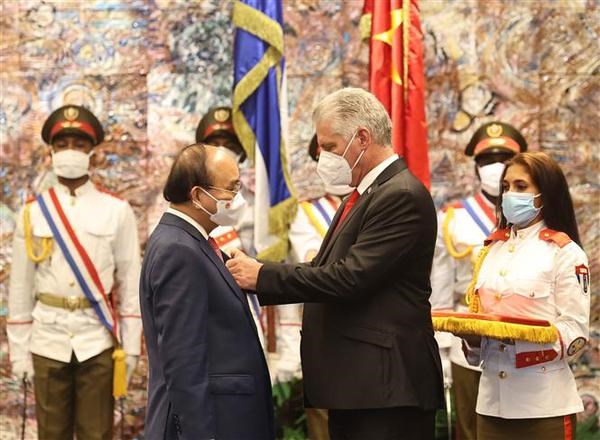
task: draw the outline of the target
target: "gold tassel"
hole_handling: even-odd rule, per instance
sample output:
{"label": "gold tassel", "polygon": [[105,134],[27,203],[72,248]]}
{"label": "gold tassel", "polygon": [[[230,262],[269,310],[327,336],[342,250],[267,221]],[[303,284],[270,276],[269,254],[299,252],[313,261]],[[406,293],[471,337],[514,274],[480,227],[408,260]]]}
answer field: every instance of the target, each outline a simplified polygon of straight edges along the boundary
{"label": "gold tassel", "polygon": [[123,349],[117,346],[114,351],[112,356],[114,361],[113,384],[113,397],[116,399],[126,396],[127,392],[126,367],[125,359],[126,355]]}
{"label": "gold tassel", "polygon": [[481,312],[481,306],[479,297],[475,289],[479,275],[480,270],[484,260],[488,253],[490,248],[489,246],[484,246],[480,251],[476,262],[474,266],[472,279],[466,291],[465,296],[465,300],[469,308],[469,312],[476,313]]}
{"label": "gold tassel", "polygon": [[434,330],[453,333],[459,335],[464,335],[468,334],[484,336],[496,339],[510,339],[542,344],[547,343],[555,343],[558,339],[558,331],[554,325],[544,327],[513,323],[486,320],[474,318],[470,318],[447,316],[433,316],[432,319]]}

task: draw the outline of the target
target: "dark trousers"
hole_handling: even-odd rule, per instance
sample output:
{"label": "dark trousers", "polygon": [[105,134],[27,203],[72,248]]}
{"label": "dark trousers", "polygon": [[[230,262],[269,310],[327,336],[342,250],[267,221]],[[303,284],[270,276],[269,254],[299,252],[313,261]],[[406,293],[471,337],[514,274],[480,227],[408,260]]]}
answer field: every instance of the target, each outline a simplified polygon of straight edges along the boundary
{"label": "dark trousers", "polygon": [[453,363],[451,365],[454,391],[455,395],[456,427],[456,437],[460,440],[473,440],[477,439],[477,422],[476,405],[481,372],[463,367]]}
{"label": "dark trousers", "polygon": [[33,354],[35,396],[36,400],[36,412],[39,440],[58,440],[73,439],[74,432],[78,440],[112,440],[112,433],[114,401],[112,393],[113,369],[112,348],[84,362],[79,362],[74,354],[68,364]]}
{"label": "dark trousers", "polygon": [[329,432],[331,440],[433,440],[435,433],[435,410],[425,411],[421,409],[412,407],[397,407],[395,408],[343,410],[329,410]]}
{"label": "dark trousers", "polygon": [[575,439],[576,418],[574,414],[565,416],[531,419],[507,419],[495,417],[479,415],[477,417],[477,426],[478,438],[488,440],[524,439],[531,440],[571,440]]}

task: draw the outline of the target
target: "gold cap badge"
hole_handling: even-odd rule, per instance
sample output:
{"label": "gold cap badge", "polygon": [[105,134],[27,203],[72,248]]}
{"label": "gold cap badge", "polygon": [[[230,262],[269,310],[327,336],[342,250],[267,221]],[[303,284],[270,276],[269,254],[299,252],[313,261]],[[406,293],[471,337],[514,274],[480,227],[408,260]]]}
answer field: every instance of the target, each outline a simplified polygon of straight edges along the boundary
{"label": "gold cap badge", "polygon": [[68,107],[64,110],[63,114],[66,120],[71,121],[75,120],[77,119],[79,115],[79,111],[77,108],[73,107]]}
{"label": "gold cap badge", "polygon": [[497,124],[493,124],[488,127],[487,126],[486,132],[488,136],[494,138],[498,137],[502,135],[503,129],[501,125]]}
{"label": "gold cap badge", "polygon": [[228,120],[230,116],[230,112],[228,110],[222,109],[218,109],[220,110],[215,111],[214,116],[215,120],[219,122],[224,122]]}

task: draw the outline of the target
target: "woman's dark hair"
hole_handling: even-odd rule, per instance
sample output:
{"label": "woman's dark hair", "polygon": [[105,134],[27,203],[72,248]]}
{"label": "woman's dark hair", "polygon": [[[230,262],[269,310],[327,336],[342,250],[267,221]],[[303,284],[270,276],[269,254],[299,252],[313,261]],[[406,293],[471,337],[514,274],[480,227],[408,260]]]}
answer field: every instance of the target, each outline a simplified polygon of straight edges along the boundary
{"label": "woman's dark hair", "polygon": [[210,185],[210,181],[206,164],[206,149],[204,144],[193,144],[183,148],[176,157],[169,173],[163,192],[164,198],[169,202],[177,204],[190,200],[190,192],[193,187],[198,186],[205,187]]}
{"label": "woman's dark hair", "polygon": [[[548,228],[565,233],[575,242],[581,246],[579,234],[572,201],[565,176],[556,161],[547,154],[542,152],[526,152],[515,155],[508,163],[502,176],[503,181],[509,167],[513,165],[521,165],[527,172],[541,193],[542,209],[542,216]],[[497,199],[496,211],[499,220],[498,228],[506,228],[508,223],[502,212],[502,196]],[[502,193],[506,192],[503,187]]]}

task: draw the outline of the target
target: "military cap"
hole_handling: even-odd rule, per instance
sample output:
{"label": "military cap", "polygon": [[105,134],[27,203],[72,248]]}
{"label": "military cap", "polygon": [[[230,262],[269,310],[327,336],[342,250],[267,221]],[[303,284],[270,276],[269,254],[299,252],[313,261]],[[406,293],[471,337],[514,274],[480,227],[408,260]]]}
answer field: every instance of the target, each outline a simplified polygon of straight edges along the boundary
{"label": "military cap", "polygon": [[[223,106],[221,107],[214,107],[210,109],[199,122],[196,132],[196,142],[201,142],[218,145],[222,145],[230,149],[240,156],[240,160],[244,160],[246,156],[245,152],[235,132],[232,119],[232,108]],[[224,145],[218,142],[212,140],[219,137],[229,139],[228,143]]]}
{"label": "military cap", "polygon": [[500,153],[508,152],[509,153],[518,153],[527,151],[527,143],[519,131],[511,125],[497,121],[493,121],[483,125],[474,133],[465,150],[465,155],[470,156],[477,156],[481,154]]}
{"label": "military cap", "polygon": [[101,124],[92,112],[83,107],[75,105],[65,105],[52,112],[44,124],[42,130],[42,138],[47,144],[51,144],[54,138],[58,135],[75,135],[84,136],[90,139],[95,147],[104,140],[104,132]]}
{"label": "military cap", "polygon": [[319,157],[319,150],[317,138],[317,137],[316,133],[312,138],[309,144],[308,149],[309,156],[315,161],[318,161]]}

